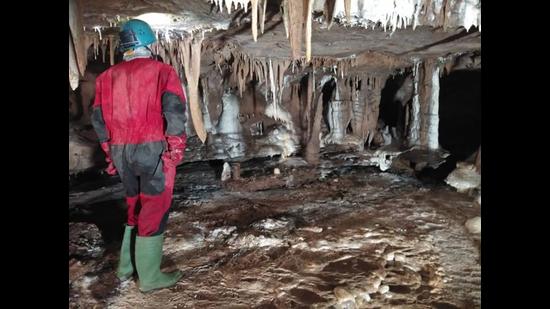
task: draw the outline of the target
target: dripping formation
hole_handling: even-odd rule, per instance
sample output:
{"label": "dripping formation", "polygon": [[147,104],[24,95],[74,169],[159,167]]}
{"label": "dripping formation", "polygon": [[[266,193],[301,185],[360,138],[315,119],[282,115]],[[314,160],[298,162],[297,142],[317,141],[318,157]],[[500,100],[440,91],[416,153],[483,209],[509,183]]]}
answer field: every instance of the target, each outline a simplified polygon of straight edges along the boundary
{"label": "dripping formation", "polygon": [[[153,53],[166,63],[173,66],[182,80],[188,96],[188,136],[196,136],[203,145],[209,136],[218,134],[224,92],[235,88],[237,97],[225,96],[239,102],[237,116],[242,126],[241,135],[252,134],[244,138],[247,144],[245,156],[254,156],[256,136],[260,145],[273,132],[287,132],[296,146],[280,147],[267,153],[300,153],[315,165],[323,148],[341,145],[366,152],[378,149],[403,149],[410,147],[437,151],[441,149],[438,140],[439,116],[439,79],[453,71],[480,68],[480,53],[459,50],[443,55],[434,56],[417,48],[409,48],[412,52],[392,52],[384,49],[376,48],[330,54],[314,53],[313,49],[323,45],[311,40],[316,35],[324,35],[324,31],[367,31],[363,33],[391,30],[393,32],[409,26],[413,29],[427,24],[454,27],[466,15],[462,14],[465,9],[456,9],[456,3],[432,1],[429,5],[420,0],[396,1],[396,7],[373,7],[376,2],[347,0],[317,1],[310,0],[296,1],[281,0],[276,8],[265,0],[246,0],[238,1],[210,0],[211,4],[227,14],[245,14],[238,18],[249,16],[253,42],[249,45],[244,38],[231,38],[231,31],[219,30],[181,30],[165,27],[169,21],[160,22],[156,29],[158,42],[151,46]],[[118,40],[116,22],[110,22],[108,27],[98,26],[88,27],[86,31],[78,31],[83,18],[74,4],[70,9],[69,82],[71,89],[76,89],[89,61],[113,65],[120,60],[117,50]],[[380,107],[383,88],[390,76],[406,71],[411,72],[411,100],[403,103],[403,133],[396,134],[396,129],[380,120]],[[282,46],[275,38],[275,45],[270,45],[271,37],[265,37],[267,29],[273,29],[280,21],[287,44]],[[180,17],[168,14],[162,18],[174,17],[174,22],[181,22]],[[353,26],[369,26],[369,30],[354,30]],[[278,52],[270,53],[266,46],[276,46]],[[86,51],[86,56],[79,55],[78,49]],[[279,52],[289,45],[287,54]],[[374,31],[375,20],[381,29]],[[207,143],[215,148],[215,140]],[[476,39],[475,34],[463,37]],[[149,19],[152,14],[142,14]],[[259,45],[259,52],[252,50]],[[282,148],[294,150],[282,152]]]}

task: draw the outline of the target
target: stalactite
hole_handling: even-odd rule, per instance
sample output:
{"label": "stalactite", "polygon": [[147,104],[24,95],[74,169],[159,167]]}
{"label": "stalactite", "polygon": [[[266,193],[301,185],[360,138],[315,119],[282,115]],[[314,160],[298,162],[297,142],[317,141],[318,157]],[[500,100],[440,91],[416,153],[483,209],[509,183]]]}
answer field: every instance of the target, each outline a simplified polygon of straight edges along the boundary
{"label": "stalactite", "polygon": [[262,8],[260,16],[260,30],[262,34],[264,33],[265,23],[266,10],[267,6],[267,1],[269,0],[259,0],[262,1]]}
{"label": "stalactite", "polygon": [[[159,42],[157,41],[149,46],[151,50],[154,54],[158,55],[159,51]],[[158,36],[159,35],[155,36],[158,37]]]}
{"label": "stalactite", "polygon": [[415,69],[416,73],[415,80],[415,99],[413,99],[413,110],[418,103],[419,109],[414,114],[418,113],[418,117],[413,120],[413,124],[418,122],[418,138],[415,140],[411,139],[409,144],[425,147],[434,150],[439,149],[438,135],[439,127],[439,85],[440,73],[443,63],[442,59],[427,59]]}
{"label": "stalactite", "polygon": [[84,36],[84,49],[86,53],[86,56],[88,56],[88,53],[89,49],[93,44],[93,36],[88,33],[85,33]]}
{"label": "stalactite", "polygon": [[349,22],[351,22],[351,0],[344,0],[345,14],[348,21]]}
{"label": "stalactite", "polygon": [[268,100],[268,88],[269,88],[268,84],[270,80],[269,75],[269,68],[267,63],[266,62],[262,62],[263,71],[265,76],[265,81],[266,85],[265,89],[265,97],[266,103]]}
{"label": "stalactite", "polygon": [[93,40],[94,52],[94,59],[97,59],[97,57],[99,53],[99,40],[100,42],[99,38],[94,36]]}
{"label": "stalactite", "polygon": [[236,9],[243,8],[246,14],[248,5],[251,1],[252,0],[210,0],[210,3],[216,3],[220,10],[224,10],[223,9],[224,2],[227,10],[228,14],[231,14],[231,9],[232,5],[234,5]]}
{"label": "stalactite", "polygon": [[363,148],[369,137],[369,116],[368,118],[369,110],[369,101],[368,97],[370,90],[368,87],[368,76],[363,79],[361,90],[359,96],[360,101],[358,103],[362,105],[361,122],[361,126],[360,137],[362,142],[361,146]]}
{"label": "stalactite", "polygon": [[312,16],[313,4],[314,0],[307,0],[308,2],[307,10],[306,23],[306,62],[310,63],[312,52],[311,48],[312,30]]}
{"label": "stalactite", "polygon": [[409,146],[413,146],[418,144],[419,140],[420,120],[420,109],[419,92],[420,72],[419,68],[421,63],[421,61],[417,59],[414,59],[413,76],[413,98],[412,103],[411,114],[409,118],[409,125],[408,142]]}
{"label": "stalactite", "polygon": [[323,13],[325,18],[325,22],[329,31],[333,24],[333,17],[336,0],[326,0],[324,4],[324,11]]}
{"label": "stalactite", "polygon": [[216,130],[212,124],[212,123],[208,107],[210,102],[209,103],[209,99],[208,78],[204,77],[205,78],[200,78],[200,83],[202,87],[202,102],[203,100],[202,109],[203,119],[205,130],[208,132],[216,133]]}
{"label": "stalactite", "polygon": [[[231,1],[226,1],[225,4],[226,2],[226,6],[228,14],[231,14],[231,8],[233,4],[233,2]],[[220,10],[222,9],[220,4]]]}
{"label": "stalactite", "polygon": [[79,72],[78,65],[76,59],[76,55],[73,44],[73,41],[71,37],[71,33],[69,33],[69,82],[72,90],[74,90],[78,87],[79,79]]}
{"label": "stalactite", "polygon": [[445,62],[443,71],[444,75],[448,75],[450,74],[455,63],[455,59],[452,56]]}
{"label": "stalactite", "polygon": [[307,74],[306,88],[302,89],[301,93],[303,93],[302,106],[303,106],[302,125],[303,131],[305,131],[304,138],[304,145],[306,145],[311,135],[312,126],[312,122],[310,121],[313,97],[314,88],[315,88],[314,76],[314,72]]}
{"label": "stalactite", "polygon": [[373,75],[367,77],[366,94],[366,105],[363,126],[363,140],[367,142],[369,147],[374,137],[377,132],[377,127],[379,115],[379,111],[381,96],[382,87],[385,82],[385,78],[381,78],[381,76]]}
{"label": "stalactite", "polygon": [[282,96],[284,88],[284,75],[291,63],[291,61],[282,59],[284,60],[278,60],[278,66],[277,64],[278,72],[278,97],[279,95],[278,102],[280,103],[282,99]]}
{"label": "stalactite", "polygon": [[272,97],[272,101],[275,103],[277,95],[276,95],[277,93],[275,83],[275,76],[273,68],[272,60],[270,58],[269,61],[269,67],[268,65],[269,71],[269,78],[271,90]]}
{"label": "stalactite", "polygon": [[440,86],[439,88],[440,69],[439,65],[435,64],[431,69],[431,95],[430,93],[428,116],[429,117],[427,135],[427,145],[429,149],[435,150],[439,149],[439,94]]}
{"label": "stalactite", "polygon": [[177,41],[169,40],[171,41],[165,41],[164,48],[166,49],[167,57],[166,62],[173,66],[174,67],[178,67],[177,55],[177,51],[175,47],[175,44],[177,44]]}
{"label": "stalactite", "polygon": [[[404,123],[404,128],[409,128],[410,122],[410,114],[411,116],[410,108],[411,108],[409,104],[407,104],[406,106],[405,104],[404,113],[405,118]],[[407,133],[405,132],[402,133],[406,136]]]}
{"label": "stalactite", "polygon": [[288,5],[289,11],[288,15],[289,17],[289,29],[290,43],[292,54],[292,59],[295,60],[301,57],[303,29],[303,24],[304,18],[303,14],[304,10],[303,5],[303,1],[288,1]]}
{"label": "stalactite", "polygon": [[101,40],[102,59],[102,62],[105,63],[106,61],[106,54],[107,46],[104,41],[105,41],[106,38],[103,38],[105,39]]}
{"label": "stalactite", "polygon": [[251,0],[252,8],[252,30],[253,38],[255,42],[257,41],[258,23],[258,0]]}
{"label": "stalactite", "polygon": [[430,109],[431,83],[431,78],[430,69],[432,65],[431,63],[431,59],[426,59],[419,67],[420,74],[419,75],[419,90],[418,94],[420,107],[419,118],[419,132],[418,141],[416,145],[425,147],[428,145],[428,141],[429,117]]}
{"label": "stalactite", "polygon": [[[264,33],[265,21],[266,10],[267,6],[267,0],[210,0],[210,3],[216,3],[220,10],[224,10],[223,9],[224,2],[228,13],[230,14],[232,5],[235,5],[236,8],[243,8],[246,14],[248,8],[248,4],[251,4],[252,16],[252,21],[251,25],[252,33],[254,41],[257,41],[258,15],[259,15],[260,30],[262,34]],[[289,25],[293,18],[289,17],[289,0],[284,0],[281,4],[281,8],[286,33],[288,39],[289,37]],[[302,1],[290,1],[292,3]]]}
{"label": "stalactite", "polygon": [[[284,74],[291,62],[287,60],[269,59],[267,65],[269,73],[266,78],[266,82],[269,81],[269,86],[271,94],[271,100],[265,110],[265,115],[279,121],[283,122],[290,131],[295,132],[291,116],[284,108],[281,104],[283,89],[284,91]],[[267,84],[265,88],[269,88]]]}
{"label": "stalactite", "polygon": [[[295,123],[300,124],[301,120],[300,114],[301,110],[300,98],[299,93],[300,84],[292,84],[291,87],[290,96],[289,111],[291,115],[292,119],[292,122]],[[302,125],[298,125],[294,127],[296,127],[300,128],[300,132],[295,132],[299,135],[302,131]]]}
{"label": "stalactite", "polygon": [[289,30],[290,25],[289,16],[289,6],[288,1],[291,1],[289,0],[283,0],[281,5],[281,9],[283,18],[283,22],[285,30],[286,38],[288,39],[290,35]]}
{"label": "stalactite", "polygon": [[115,64],[115,39],[114,35],[109,35],[108,38],[109,44],[109,48],[110,64],[111,66]]}
{"label": "stalactite", "polygon": [[69,27],[71,35],[70,38],[72,42],[75,56],[75,60],[77,64],[78,70],[81,76],[83,76],[87,65],[87,50],[85,42],[85,36],[82,23],[82,13],[81,8],[77,0],[69,0]]}
{"label": "stalactite", "polygon": [[480,174],[481,172],[481,145],[480,145],[476,155],[475,158],[475,162],[476,172],[477,170]]}
{"label": "stalactite", "polygon": [[408,143],[411,146],[419,146],[434,150],[439,149],[438,135],[439,127],[439,83],[440,75],[443,65],[443,59],[427,59],[421,63],[416,59],[413,72],[414,82],[414,92],[412,110],[410,119]]}
{"label": "stalactite", "polygon": [[[473,26],[478,26],[481,32],[481,11],[480,0],[464,1],[434,0],[397,0],[387,1],[355,0],[331,1],[327,0],[325,3],[324,12],[325,18],[336,17],[346,17],[346,22],[365,27],[372,25],[373,30],[375,25],[381,24],[384,30],[391,29],[392,32],[399,28],[404,28],[410,25],[415,29],[417,25],[429,25],[434,27],[453,28],[462,26],[467,29]],[[332,4],[334,8],[334,13],[329,13],[328,7]]]}
{"label": "stalactite", "polygon": [[180,41],[180,46],[179,50],[181,51],[180,59],[182,59],[189,90],[189,102],[192,119],[195,130],[200,140],[204,143],[206,139],[207,135],[204,128],[200,104],[199,101],[198,85],[200,73],[200,67],[201,49],[203,38],[202,36],[200,37],[187,37]]}
{"label": "stalactite", "polygon": [[[367,78],[357,76],[357,72],[350,76],[350,72],[354,67],[368,63],[374,59],[378,59],[384,55],[366,56],[361,54],[357,57],[340,59],[332,57],[311,57],[310,69],[314,71],[325,67],[335,68],[339,81],[341,98],[348,103],[352,101],[354,105],[349,104],[345,108],[356,114],[358,109],[365,116],[361,118],[365,123],[355,118],[352,128],[355,136],[361,139],[372,139],[377,131],[378,109],[381,88],[384,84],[384,76],[371,75]],[[294,72],[298,66],[302,71],[306,66],[305,57],[297,60],[284,60],[273,58],[255,58],[239,47],[230,43],[223,50],[217,51],[214,57],[217,64],[222,64],[233,59],[231,63],[232,79],[240,89],[244,90],[248,81],[255,78],[260,84],[265,83],[265,98],[269,105],[264,113],[268,116],[284,122],[283,118],[292,119],[296,111],[286,112],[281,104],[281,98],[285,85],[285,71],[290,69],[290,63]],[[313,129],[314,107],[308,106],[312,104],[312,97],[316,95],[317,87],[304,88],[299,90],[303,108],[298,116],[303,137],[302,144],[305,148]],[[369,94],[369,98],[360,92],[367,88],[376,89],[377,95]],[[389,56],[382,61],[387,61],[389,66],[403,65],[403,62],[397,61],[392,62]],[[311,73],[306,84],[315,84],[315,77]],[[372,103],[366,105],[367,98]],[[369,108],[368,113],[364,108]]]}
{"label": "stalactite", "polygon": [[[356,77],[355,83],[353,91],[354,92],[353,96],[352,109],[353,116],[352,121],[352,127],[354,135],[358,137],[363,141],[363,121],[365,113],[366,99],[366,94],[363,88],[361,79],[360,77]],[[361,84],[361,89],[360,86],[360,82]]]}

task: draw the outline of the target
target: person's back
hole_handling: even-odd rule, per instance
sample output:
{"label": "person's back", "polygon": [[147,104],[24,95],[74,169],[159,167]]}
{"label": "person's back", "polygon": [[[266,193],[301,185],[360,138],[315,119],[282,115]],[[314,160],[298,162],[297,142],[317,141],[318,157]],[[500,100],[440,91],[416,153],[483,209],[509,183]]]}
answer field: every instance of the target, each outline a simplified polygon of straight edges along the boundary
{"label": "person's back", "polygon": [[163,129],[164,125],[162,101],[164,94],[168,93],[179,96],[181,101],[186,100],[174,69],[168,65],[149,58],[139,58],[123,62],[112,67],[100,75],[97,80],[97,87],[100,91],[96,93],[96,98],[101,102],[104,119],[111,133],[111,144],[132,144],[164,140],[165,136]]}
{"label": "person's back", "polygon": [[171,205],[176,167],[182,160],[186,145],[185,122],[185,96],[180,80],[172,67],[152,59],[151,50],[146,46],[156,41],[153,31],[144,21],[131,20],[123,26],[120,36],[125,61],[112,67],[101,74],[96,81],[96,93],[92,116],[92,122],[109,164],[107,171],[111,176],[118,172],[125,188],[128,208],[128,218],[121,249],[117,276],[122,280],[130,279],[134,272],[131,256],[131,243],[136,229],[135,254],[136,269],[140,280],[139,289],[145,292],[174,285],[182,276],[181,272],[164,273],[159,271],[162,255],[163,236],[167,223],[169,209]]}

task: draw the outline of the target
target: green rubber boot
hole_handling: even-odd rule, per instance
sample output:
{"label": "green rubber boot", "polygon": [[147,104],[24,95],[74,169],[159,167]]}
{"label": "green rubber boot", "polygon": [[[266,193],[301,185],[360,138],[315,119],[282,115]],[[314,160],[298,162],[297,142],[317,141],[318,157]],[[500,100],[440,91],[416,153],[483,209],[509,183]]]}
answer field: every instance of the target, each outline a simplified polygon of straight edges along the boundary
{"label": "green rubber boot", "polygon": [[163,233],[157,236],[145,237],[136,236],[136,242],[135,255],[136,265],[140,283],[139,284],[139,289],[143,292],[148,292],[157,289],[173,286],[183,275],[181,271],[176,271],[169,273],[164,273],[160,271],[160,266],[162,257],[163,237]]}
{"label": "green rubber boot", "polygon": [[120,252],[119,261],[117,272],[117,277],[122,281],[128,280],[132,277],[134,270],[131,259],[131,246],[132,232],[135,227],[126,225]]}

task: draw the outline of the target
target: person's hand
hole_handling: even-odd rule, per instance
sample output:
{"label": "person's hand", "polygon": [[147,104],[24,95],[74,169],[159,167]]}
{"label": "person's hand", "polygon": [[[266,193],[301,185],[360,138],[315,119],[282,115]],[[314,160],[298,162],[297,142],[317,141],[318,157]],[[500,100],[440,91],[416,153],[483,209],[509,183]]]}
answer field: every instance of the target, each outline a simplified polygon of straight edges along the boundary
{"label": "person's hand", "polygon": [[116,175],[117,173],[117,172],[116,168],[112,162],[113,161],[109,162],[108,167],[105,169],[106,173],[112,176]]}
{"label": "person's hand", "polygon": [[185,147],[186,147],[186,136],[185,135],[181,136],[167,136],[166,139],[168,145],[168,149],[162,154],[162,159],[164,163],[168,167],[175,167],[183,160]]}
{"label": "person's hand", "polygon": [[175,149],[171,151],[167,151],[162,154],[162,158],[165,165],[169,167],[176,167],[183,159],[183,151],[180,149]]}
{"label": "person's hand", "polygon": [[108,166],[105,170],[106,173],[112,176],[117,174],[117,172],[116,168],[113,163],[110,155],[110,151],[109,144],[106,142],[102,143],[101,142],[101,147],[105,154],[105,159],[108,164]]}

